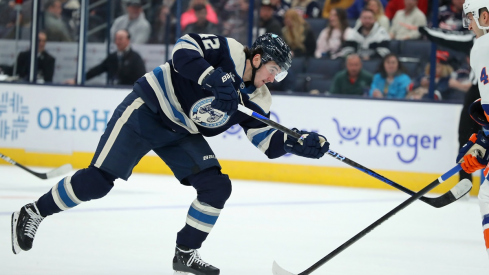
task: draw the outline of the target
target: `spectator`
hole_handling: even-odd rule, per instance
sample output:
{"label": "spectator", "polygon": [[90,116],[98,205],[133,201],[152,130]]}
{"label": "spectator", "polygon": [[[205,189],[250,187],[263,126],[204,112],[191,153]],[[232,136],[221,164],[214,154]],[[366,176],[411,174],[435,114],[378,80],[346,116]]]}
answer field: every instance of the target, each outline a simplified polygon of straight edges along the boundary
{"label": "spectator", "polygon": [[354,2],[354,0],[326,0],[324,5],[322,13],[322,17],[327,19],[328,18],[330,17],[330,12],[334,9],[336,8],[341,9],[346,9],[350,7]]}
{"label": "spectator", "polygon": [[188,24],[195,23],[197,20],[193,7],[198,4],[203,5],[206,7],[207,13],[206,17],[207,21],[208,21],[214,24],[219,24],[218,16],[213,8],[208,2],[207,0],[192,0],[189,4],[187,11],[183,13],[182,14],[180,18],[181,29],[184,31]]}
{"label": "spectator", "polygon": [[120,16],[116,18],[110,30],[111,34],[111,39],[115,39],[115,33],[122,29],[128,30],[132,38],[132,43],[137,44],[143,44],[147,42],[149,38],[151,32],[151,28],[150,23],[146,20],[145,15],[142,8],[144,0],[127,0],[126,5],[126,14]]}
{"label": "spectator", "polygon": [[[36,83],[49,83],[53,81],[53,78],[55,66],[55,58],[46,51],[45,47],[47,39],[46,33],[41,30],[38,34],[38,43],[37,66],[37,74]],[[17,58],[17,71],[12,73],[8,72],[7,74],[18,75],[20,79],[28,80],[30,73],[30,50],[26,50],[28,51],[20,52]]]}
{"label": "spectator", "polygon": [[318,37],[316,44],[316,48],[315,55],[316,58],[326,57],[330,57],[332,59],[339,57],[338,53],[339,53],[344,43],[347,38],[353,35],[354,30],[349,27],[347,19],[346,13],[345,9],[333,8],[330,13],[329,26],[322,30]]}
{"label": "spectator", "polygon": [[338,55],[345,56],[354,52],[358,53],[364,61],[374,58],[382,58],[390,53],[389,46],[390,37],[387,31],[383,28],[375,21],[374,12],[368,9],[364,9],[362,12],[360,17],[361,25],[353,31],[353,35],[346,40],[345,46]]}
{"label": "spectator", "polygon": [[[353,4],[347,9],[346,8],[347,13],[347,17],[350,19],[358,19],[360,16],[363,9],[368,8],[367,5],[369,0],[355,0]],[[388,0],[380,0],[382,8],[386,6]]]}
{"label": "spectator", "polygon": [[462,22],[462,18],[463,6],[464,0],[451,0],[451,4],[442,6],[439,9],[438,19],[439,23],[439,27],[442,29],[459,31],[463,31],[464,29]]}
{"label": "spectator", "polygon": [[334,76],[330,91],[331,94],[357,95],[359,96],[366,95],[369,90],[370,86],[372,82],[373,75],[369,72],[363,69],[362,68],[362,62],[360,57],[356,54],[351,54],[346,57],[346,69],[339,72]]}
{"label": "spectator", "polygon": [[[98,65],[90,69],[86,74],[86,79],[88,80],[105,72],[108,72],[108,85],[133,85],[136,80],[146,73],[145,65],[140,55],[131,48],[130,43],[131,36],[128,31],[123,29],[116,31],[114,44],[115,43],[117,47],[117,51],[110,54]],[[76,82],[72,79],[65,82],[68,84],[73,84]]]}
{"label": "spectator", "polygon": [[43,8],[45,9],[44,16],[44,26],[46,34],[50,41],[58,41],[69,42],[74,41],[72,31],[69,25],[62,17],[62,2],[59,0],[48,0]]}
{"label": "spectator", "polygon": [[191,33],[217,34],[219,35],[221,33],[218,26],[217,25],[210,22],[206,19],[207,13],[207,11],[205,5],[198,4],[193,7],[197,20],[196,22],[188,24],[184,31],[184,34]]}
{"label": "spectator", "polygon": [[[389,0],[389,1],[385,7],[385,15],[391,20],[393,19],[397,11],[401,10],[405,8],[405,5],[404,0]],[[425,15],[425,17],[428,13],[428,0],[418,0],[417,6]]]}
{"label": "spectator", "polygon": [[262,1],[259,12],[259,27],[258,36],[267,33],[281,34],[281,32],[282,26],[280,22],[274,15],[274,6],[272,5],[270,0],[262,0]]}
{"label": "spectator", "polygon": [[283,18],[285,14],[285,13],[290,7],[291,1],[289,0],[284,1],[282,0],[262,0],[262,4],[264,3],[268,4],[268,1],[274,10],[274,16],[280,23],[283,27]]}
{"label": "spectator", "polygon": [[[453,69],[448,63],[448,59],[449,53],[445,51],[437,51],[436,55],[437,57],[437,61],[435,73],[435,98],[439,100],[453,100],[462,102],[465,94],[471,86],[471,83],[463,83],[458,80],[457,79]],[[407,99],[427,99],[428,95],[430,78],[430,63],[426,64],[424,73],[416,82],[412,91],[408,93]]]}
{"label": "spectator", "polygon": [[168,38],[168,43],[173,44],[176,42],[176,32],[175,23],[173,22],[174,18],[170,13],[169,7],[163,4],[158,10],[157,15],[154,20],[152,27],[151,35],[148,43],[153,44],[166,44],[166,38]]}
{"label": "spectator", "polygon": [[2,15],[0,18],[0,38],[11,38],[15,37],[15,25],[16,13],[14,9],[15,5],[15,1],[4,0],[0,0],[0,14]]}
{"label": "spectator", "polygon": [[318,2],[313,0],[293,0],[292,3],[291,8],[296,9],[299,14],[304,18],[320,18],[321,16],[321,11],[320,6]]}
{"label": "spectator", "polygon": [[373,79],[369,93],[369,96],[377,98],[392,98],[401,99],[405,98],[411,83],[411,80],[408,75],[404,73],[404,69],[400,63],[398,57],[394,54],[387,54],[380,65],[379,73],[375,74]]}
{"label": "spectator", "polygon": [[245,0],[229,0],[226,4],[224,8],[227,16],[223,23],[223,36],[233,38],[240,42],[240,43],[247,44],[248,38],[248,21],[249,1]]}
{"label": "spectator", "polygon": [[[384,9],[380,0],[367,0],[366,3],[366,9],[372,10],[374,13],[376,22],[387,31],[389,31],[390,27],[390,21],[388,17],[384,15]],[[361,22],[359,18],[356,22],[355,27],[359,27],[361,24]]]}
{"label": "spectator", "polygon": [[404,0],[405,4],[405,8],[403,10],[399,10],[394,17],[390,31],[390,35],[391,39],[400,40],[419,39],[421,36],[417,28],[414,30],[410,30],[404,27],[403,24],[407,24],[412,25],[418,27],[426,26],[427,22],[426,17],[423,12],[421,12],[417,6],[418,0]]}
{"label": "spectator", "polygon": [[309,57],[313,57],[315,52],[316,44],[316,40],[314,36],[313,32],[305,20],[299,14],[295,9],[290,9],[285,13],[284,20],[285,25],[282,30],[282,34],[284,39],[291,49],[293,56],[296,57],[304,56]]}

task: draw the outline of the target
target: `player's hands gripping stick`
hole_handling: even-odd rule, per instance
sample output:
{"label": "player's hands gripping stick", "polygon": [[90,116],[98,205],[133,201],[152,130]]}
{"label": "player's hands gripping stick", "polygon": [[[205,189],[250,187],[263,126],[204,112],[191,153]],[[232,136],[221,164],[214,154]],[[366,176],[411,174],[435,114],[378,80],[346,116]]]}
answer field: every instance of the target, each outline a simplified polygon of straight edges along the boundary
{"label": "player's hands gripping stick", "polygon": [[461,164],[463,170],[467,173],[472,173],[476,171],[484,168],[489,162],[489,151],[487,150],[489,147],[489,138],[485,136],[484,131],[479,131],[478,134],[473,134],[470,138],[468,142],[461,148],[457,157],[457,162]]}
{"label": "player's hands gripping stick", "polygon": [[317,133],[304,131],[300,131],[294,127],[292,130],[302,135],[298,140],[289,136],[288,135],[287,139],[284,144],[284,148],[286,152],[294,154],[299,156],[318,159],[322,157],[329,149],[329,143],[325,137]]}

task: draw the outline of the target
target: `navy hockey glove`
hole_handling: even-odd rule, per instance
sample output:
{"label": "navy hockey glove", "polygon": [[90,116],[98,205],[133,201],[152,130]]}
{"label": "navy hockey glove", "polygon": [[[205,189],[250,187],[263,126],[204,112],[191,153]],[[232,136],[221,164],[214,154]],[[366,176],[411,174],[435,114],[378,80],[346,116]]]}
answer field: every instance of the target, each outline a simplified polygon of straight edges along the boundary
{"label": "navy hockey glove", "polygon": [[215,98],[211,103],[211,107],[227,113],[230,116],[237,110],[238,106],[238,95],[236,89],[234,88],[231,76],[229,73],[224,73],[221,68],[217,68],[206,77],[203,79],[202,84],[203,88],[209,90],[214,94]]}
{"label": "navy hockey glove", "polygon": [[465,172],[470,174],[476,171],[484,168],[489,162],[489,151],[486,149],[489,149],[489,138],[485,136],[484,131],[479,131],[478,134],[473,134],[469,139],[469,140],[460,150],[456,160],[458,164],[461,163],[462,168]]}
{"label": "navy hockey glove", "polygon": [[284,144],[284,150],[289,153],[304,157],[310,158],[314,158],[318,159],[322,157],[329,149],[329,143],[324,136],[318,134],[313,132],[301,131],[295,128],[291,129],[300,134],[301,138],[298,140],[289,136],[288,135],[287,139]]}

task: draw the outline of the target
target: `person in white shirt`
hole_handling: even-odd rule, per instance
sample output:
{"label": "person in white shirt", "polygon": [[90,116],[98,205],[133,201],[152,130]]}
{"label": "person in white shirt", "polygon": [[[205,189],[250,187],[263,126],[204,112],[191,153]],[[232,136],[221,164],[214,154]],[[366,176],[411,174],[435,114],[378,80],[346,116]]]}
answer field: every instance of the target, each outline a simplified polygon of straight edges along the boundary
{"label": "person in white shirt", "polygon": [[417,8],[418,0],[404,0],[405,8],[402,10],[397,11],[392,21],[392,25],[390,29],[390,33],[391,39],[400,40],[418,39],[422,36],[417,29],[413,30],[409,30],[399,23],[405,23],[419,27],[427,25],[426,17],[422,11]]}

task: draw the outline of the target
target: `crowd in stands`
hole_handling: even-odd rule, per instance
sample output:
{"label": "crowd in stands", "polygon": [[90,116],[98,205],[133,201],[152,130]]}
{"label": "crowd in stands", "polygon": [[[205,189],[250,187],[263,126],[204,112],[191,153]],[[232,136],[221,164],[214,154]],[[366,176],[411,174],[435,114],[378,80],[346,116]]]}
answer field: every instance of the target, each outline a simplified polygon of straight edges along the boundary
{"label": "crowd in stands", "polygon": [[[419,42],[419,45],[428,45],[416,27],[429,25],[431,12],[434,8],[438,8],[439,28],[462,31],[462,5],[465,0],[440,0],[440,7],[433,7],[430,0],[254,0],[256,8],[254,36],[269,32],[279,34],[291,47],[294,61],[289,76],[280,84],[270,84],[272,90],[290,90],[304,92],[395,98],[423,99],[427,97],[427,77],[425,67],[429,60],[418,56],[406,55],[407,41]],[[97,0],[89,0],[88,42],[114,42],[118,31],[125,30],[132,44],[174,44],[178,38],[176,34],[197,33],[212,33],[234,38],[247,46],[248,38],[250,0],[179,0],[181,5],[181,15],[177,21],[177,0],[111,0],[111,10]],[[48,42],[76,42],[79,38],[79,0],[41,0],[40,27]],[[447,58],[438,57],[436,84],[437,98],[458,100],[465,90],[467,80],[456,73],[468,69],[467,61],[449,64],[450,51]],[[0,39],[11,39],[15,38],[16,14],[15,0],[0,0]],[[22,38],[29,39],[32,0],[23,0],[19,23]],[[326,71],[334,68],[338,70],[321,74],[318,68],[314,74],[307,74],[310,69],[307,64],[315,59],[322,61],[315,64]],[[110,29],[110,37],[105,36]],[[449,69],[441,68],[450,65]]]}

